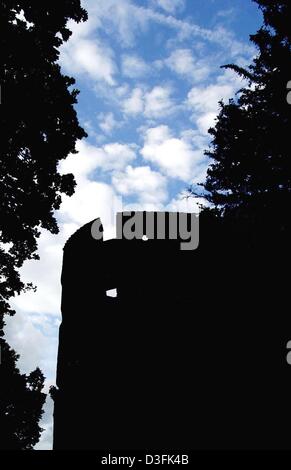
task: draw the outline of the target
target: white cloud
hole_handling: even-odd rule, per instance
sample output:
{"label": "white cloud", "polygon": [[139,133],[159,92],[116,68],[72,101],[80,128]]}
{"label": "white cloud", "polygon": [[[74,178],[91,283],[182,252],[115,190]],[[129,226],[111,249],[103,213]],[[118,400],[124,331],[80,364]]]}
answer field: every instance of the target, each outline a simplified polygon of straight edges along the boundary
{"label": "white cloud", "polygon": [[144,102],[143,91],[142,89],[137,87],[133,89],[129,97],[124,100],[123,103],[123,110],[125,114],[129,114],[134,115],[142,113],[144,109]]}
{"label": "white cloud", "polygon": [[60,212],[60,217],[66,220],[69,219],[77,225],[77,228],[93,219],[97,217],[101,217],[103,223],[109,231],[114,233],[114,215],[116,211],[120,206],[120,201],[113,189],[110,185],[103,183],[88,180],[85,184],[79,184],[73,197],[64,197]]}
{"label": "white cloud", "polygon": [[110,85],[114,85],[115,83],[114,75],[116,74],[117,70],[113,57],[113,53],[110,47],[103,45],[97,40],[82,39],[74,40],[72,39],[62,47],[61,52],[62,52],[60,60],[62,66],[72,74],[85,74],[95,81],[101,80]]}
{"label": "white cloud", "polygon": [[68,26],[72,33],[69,41],[65,42],[61,48],[60,61],[65,70],[74,75],[83,75],[88,76],[91,80],[104,82],[111,86],[115,84],[115,76],[117,72],[117,67],[114,58],[114,53],[111,47],[103,43],[98,35],[97,31],[102,27],[99,15],[90,14],[94,9],[90,1],[85,3],[88,5],[88,21],[77,23],[71,20],[68,22]]}
{"label": "white cloud", "polygon": [[144,145],[140,152],[145,160],[149,161],[157,165],[162,172],[171,177],[180,179],[184,181],[203,181],[205,174],[205,158],[202,149],[195,149],[190,143],[188,139],[174,137],[167,126],[163,125],[148,129],[145,133],[145,140]]}
{"label": "white cloud", "polygon": [[[29,291],[18,296],[14,299],[13,303],[17,311],[19,310],[30,313],[37,313],[41,312],[44,314],[58,315],[60,308],[60,291],[61,287],[59,282],[61,274],[62,252],[62,247],[64,243],[66,230],[61,231],[60,235],[56,237],[43,229],[39,242],[39,254],[41,258],[41,262],[35,260],[25,262],[21,270],[21,276],[24,282],[33,282],[37,287],[37,292]],[[47,268],[44,270],[44,265]]]}
{"label": "white cloud", "polygon": [[144,91],[138,87],[134,88],[129,96],[123,102],[123,109],[124,113],[133,115],[142,114],[147,118],[159,119],[169,115],[175,111],[175,104],[171,97],[172,91],[169,86],[155,86],[149,91]]}
{"label": "white cloud", "polygon": [[217,77],[214,83],[206,86],[194,86],[189,92],[187,96],[187,104],[190,110],[193,112],[192,117],[192,121],[195,122],[199,130],[202,134],[206,134],[209,128],[214,125],[216,116],[218,115],[219,109],[219,101],[223,100],[225,102],[236,95],[234,94],[246,83],[233,72],[227,69],[224,73]]}
{"label": "white cloud", "polygon": [[[45,382],[44,393],[48,394],[50,385],[55,383],[57,356],[58,330],[60,314],[53,319],[48,315],[45,316],[40,310],[37,315],[33,315],[26,311],[22,310],[12,302],[13,306],[17,308],[17,314],[13,317],[6,318],[5,337],[10,345],[20,356],[17,365],[23,373],[27,374],[39,366],[45,375]],[[40,440],[34,449],[47,450],[52,450],[53,434],[53,400],[47,395],[44,407],[44,414],[40,424],[44,430],[41,435]],[[33,307],[33,300],[31,304]]]}
{"label": "white cloud", "polygon": [[151,118],[160,118],[170,114],[174,111],[174,103],[172,100],[171,95],[172,91],[169,87],[165,86],[164,87],[160,86],[155,86],[151,91],[145,94],[145,108],[144,112],[146,117]]}
{"label": "white cloud", "polygon": [[210,71],[210,67],[208,63],[204,60],[199,60],[194,57],[190,49],[177,49],[170,54],[170,55],[164,62],[169,68],[178,74],[186,77],[190,79],[194,82],[199,82],[205,79],[209,75]]}
{"label": "white cloud", "polygon": [[232,19],[236,16],[238,12],[234,7],[230,7],[230,8],[219,10],[216,15],[219,18],[228,19],[228,20]]}
{"label": "white cloud", "polygon": [[[61,47],[61,63],[66,70],[75,75],[81,74],[87,76],[96,83],[103,83],[109,86],[118,85],[118,71],[115,61],[115,57],[112,47],[104,43],[104,33],[108,35],[111,39],[115,38],[122,46],[128,47],[134,45],[137,36],[147,31],[151,23],[162,25],[176,32],[180,41],[188,40],[192,38],[199,39],[205,44],[211,42],[218,44],[224,52],[226,49],[230,56],[234,57],[243,56],[249,56],[254,53],[254,49],[247,43],[242,43],[236,40],[232,32],[220,26],[213,30],[202,27],[192,22],[190,22],[167,15],[182,7],[183,2],[179,0],[156,0],[155,5],[159,5],[167,14],[160,12],[152,8],[147,8],[140,6],[129,0],[101,0],[97,3],[93,0],[85,0],[84,7],[88,10],[89,18],[88,22],[76,24],[72,20],[68,23],[73,32],[70,40]],[[177,73],[191,75],[197,80],[207,75],[207,66],[202,60],[194,62],[195,72],[193,76],[193,65],[188,49],[180,49],[185,56],[179,57],[175,68],[175,55],[169,58],[169,66],[173,65]],[[141,77],[150,70],[149,66],[139,57],[135,54],[125,54],[123,60],[122,72],[132,78]]]}
{"label": "white cloud", "polygon": [[167,211],[180,212],[195,213],[199,213],[201,209],[201,205],[205,206],[209,204],[202,198],[198,198],[190,197],[184,192],[180,192],[173,198],[167,203],[163,203],[156,200],[149,202],[141,201],[143,202],[131,202],[126,204],[123,208],[123,210],[134,211]]}
{"label": "white cloud", "polygon": [[129,0],[97,0],[84,0],[84,6],[91,17],[94,17],[97,29],[101,29],[113,37],[115,36],[119,43],[125,47],[129,47],[134,44],[136,35],[147,28],[148,18],[142,14],[145,9],[135,5]]}
{"label": "white cloud", "polygon": [[82,182],[85,177],[86,180],[88,175],[98,168],[105,171],[119,170],[123,168],[130,162],[136,158],[135,150],[136,146],[132,144],[122,144],[115,142],[107,144],[101,147],[97,147],[84,141],[79,141],[76,147],[78,151],[78,155],[71,155],[65,160],[61,162],[60,171],[62,174],[67,173],[72,173],[75,175],[77,182]]}
{"label": "white cloud", "polygon": [[128,93],[129,91],[129,85],[126,83],[115,88],[115,92],[117,97],[121,98],[125,97]]}
{"label": "white cloud", "polygon": [[118,192],[125,196],[136,195],[140,203],[146,204],[150,203],[154,203],[158,204],[165,201],[168,197],[167,190],[167,181],[165,177],[159,173],[153,170],[148,166],[134,167],[128,165],[124,172],[116,172],[112,178],[112,184]]}
{"label": "white cloud", "polygon": [[52,420],[53,412],[53,400],[49,397],[51,396],[47,396],[45,405],[44,406],[44,415],[41,424],[41,426],[44,430],[38,443],[35,447],[35,450],[52,450],[53,436],[53,418]]}
{"label": "white cloud", "polygon": [[101,38],[99,32],[102,31],[114,38],[124,47],[133,46],[138,36],[146,32],[151,23],[162,25],[176,32],[179,40],[192,39],[190,38],[200,39],[206,43],[213,43],[218,44],[224,50],[228,50],[232,56],[245,55],[249,56],[254,53],[254,48],[247,43],[243,43],[237,40],[232,32],[220,26],[214,29],[210,29],[204,28],[192,22],[169,15],[182,8],[184,4],[184,0],[152,0],[151,5],[158,6],[164,11],[159,12],[154,8],[146,8],[130,0],[92,0],[84,0],[84,7],[88,10],[89,18],[88,22],[77,24],[70,22],[70,26],[73,31],[73,35],[68,44],[73,42],[77,45],[79,39],[89,38],[94,41],[93,36]]}
{"label": "white cloud", "polygon": [[144,77],[149,73],[150,69],[149,65],[140,57],[136,55],[123,55],[122,60],[122,71],[123,75],[124,75],[131,78],[135,78]]}
{"label": "white cloud", "polygon": [[164,10],[168,13],[174,14],[177,10],[181,10],[183,9],[185,5],[185,1],[183,0],[154,0],[154,2],[152,2]]}
{"label": "white cloud", "polygon": [[165,210],[169,211],[180,212],[195,213],[199,213],[200,211],[200,204],[205,204],[205,200],[201,198],[187,197],[190,196],[184,193],[179,193],[176,197],[172,199],[168,205],[166,206]]}
{"label": "white cloud", "polygon": [[111,134],[114,129],[121,127],[122,123],[121,121],[116,120],[113,113],[111,112],[107,112],[109,113],[101,113],[98,115],[99,125],[103,132],[107,134]]}
{"label": "white cloud", "polygon": [[229,84],[212,84],[205,87],[201,86],[193,87],[188,94],[188,103],[194,111],[199,113],[204,112],[215,112],[218,108],[218,102],[222,99],[227,99],[233,96],[233,87]]}
{"label": "white cloud", "polygon": [[215,120],[217,116],[218,112],[219,111],[215,112],[211,112],[205,113],[200,116],[196,118],[196,124],[199,131],[200,133],[205,135],[207,134],[209,129],[215,125]]}
{"label": "white cloud", "polygon": [[115,213],[121,209],[121,200],[116,194],[113,187],[108,184],[96,181],[93,177],[95,169],[100,168],[105,171],[121,171],[132,161],[136,158],[135,149],[136,146],[116,143],[107,144],[102,147],[96,147],[83,141],[78,143],[77,148],[79,152],[78,156],[74,155],[70,156],[63,162],[60,168],[61,173],[73,172],[76,178],[77,184],[76,191],[72,197],[65,196],[58,214],[61,221],[69,221],[80,226],[96,217],[101,217],[102,222],[105,229],[105,238],[115,235]]}
{"label": "white cloud", "polygon": [[[136,36],[146,31],[150,23],[160,24],[176,32],[180,41],[191,38],[200,39],[204,42],[218,44],[224,51],[227,50],[232,57],[243,55],[252,56],[255,52],[255,48],[246,42],[241,42],[237,40],[232,32],[221,26],[211,29],[205,28],[191,21],[176,18],[168,14],[176,11],[179,6],[181,7],[184,2],[177,0],[156,0],[155,5],[160,1],[160,6],[167,13],[165,14],[152,8],[146,8],[137,5],[133,2],[129,0],[99,0],[96,14],[104,24],[111,23],[111,28],[116,34],[119,41],[123,41],[126,46],[133,45],[136,39]],[[90,0],[90,3],[96,1]]]}
{"label": "white cloud", "polygon": [[[22,373],[29,373],[37,367],[40,367],[44,372],[46,378],[51,382],[55,379],[56,362],[57,354],[57,344],[58,322],[53,321],[60,318],[59,310],[53,313],[53,318],[38,311],[34,316],[30,311],[22,310],[20,306],[14,302],[11,302],[12,306],[18,310],[15,316],[5,318],[6,325],[5,330],[5,336],[10,346],[20,354],[20,358],[17,364]],[[34,310],[34,302],[31,301],[32,310]],[[59,278],[56,278],[55,283],[59,282]],[[48,291],[48,295],[51,293]]]}

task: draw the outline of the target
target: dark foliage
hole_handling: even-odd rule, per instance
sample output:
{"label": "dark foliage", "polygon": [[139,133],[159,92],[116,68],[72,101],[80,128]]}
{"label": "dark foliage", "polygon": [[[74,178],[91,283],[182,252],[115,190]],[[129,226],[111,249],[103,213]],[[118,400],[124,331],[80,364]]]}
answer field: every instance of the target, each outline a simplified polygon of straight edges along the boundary
{"label": "dark foliage", "polygon": [[0,449],[11,450],[30,450],[38,442],[42,428],[38,425],[43,413],[42,409],[45,399],[45,395],[42,391],[44,381],[44,377],[39,368],[27,375],[21,374],[16,366],[18,356],[9,346],[5,340],[0,339],[1,351],[1,356],[0,379],[1,383],[0,394],[0,426],[1,430]]}
{"label": "dark foliage", "polygon": [[248,223],[254,224],[256,220],[265,220],[270,217],[282,228],[286,228],[288,209],[291,199],[291,175],[290,142],[291,107],[287,102],[287,84],[291,77],[291,3],[287,0],[255,0],[263,12],[264,24],[257,33],[250,37],[258,50],[258,54],[250,66],[244,69],[232,64],[224,66],[232,69],[248,81],[248,86],[241,90],[238,98],[230,100],[228,104],[220,103],[221,108],[215,127],[209,131],[213,138],[210,150],[206,153],[213,161],[209,169],[205,187],[208,192],[206,198],[218,208],[222,214],[248,221]]}
{"label": "dark foliage", "polygon": [[76,140],[86,136],[85,132],[79,125],[74,106],[78,91],[70,88],[75,82],[73,78],[63,75],[57,62],[59,55],[58,47],[69,38],[71,33],[66,26],[68,20],[73,19],[78,22],[87,19],[87,14],[80,6],[80,0],[63,0],[58,2],[17,0],[1,1],[0,21],[2,60],[0,75],[2,101],[0,109],[1,128],[0,205],[0,242],[11,244],[7,254],[1,247],[2,267],[7,284],[1,285],[0,296],[0,307],[2,312],[9,310],[6,301],[13,292],[19,292],[24,287],[15,271],[25,260],[36,257],[37,241],[40,226],[54,233],[59,230],[52,212],[60,207],[62,193],[72,196],[75,184],[73,175],[59,175],[57,168],[58,162],[67,157],[70,152],[74,154]]}
{"label": "dark foliage", "polygon": [[[73,195],[75,183],[73,175],[59,175],[57,164],[71,153],[75,153],[76,140],[85,137],[86,133],[79,125],[74,105],[77,101],[78,90],[72,88],[75,82],[73,78],[63,75],[58,64],[59,48],[72,35],[67,26],[68,20],[83,21],[87,19],[87,13],[80,5],[80,0],[39,1],[25,0],[2,0],[0,7],[1,61],[0,74],[1,96],[0,115],[1,137],[0,170],[0,334],[3,338],[4,314],[14,314],[8,302],[11,297],[33,286],[22,284],[18,270],[26,259],[37,259],[37,241],[42,227],[56,234],[58,229],[53,213],[60,206],[62,194]],[[45,396],[42,392],[44,378],[39,368],[27,375],[20,374],[16,366],[18,356],[1,337],[2,361],[0,371],[1,378],[0,405],[1,449],[31,449],[38,441],[41,430],[39,423]]]}

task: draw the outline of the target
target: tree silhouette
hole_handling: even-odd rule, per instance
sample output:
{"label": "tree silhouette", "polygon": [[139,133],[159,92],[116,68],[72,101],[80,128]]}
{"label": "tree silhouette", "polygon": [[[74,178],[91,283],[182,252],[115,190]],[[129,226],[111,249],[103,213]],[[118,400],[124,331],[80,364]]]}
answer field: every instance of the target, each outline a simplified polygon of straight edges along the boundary
{"label": "tree silhouette", "polygon": [[[221,350],[229,338],[237,345],[247,345],[244,351],[245,356],[239,366],[237,360],[228,377],[235,371],[246,373],[244,382],[246,389],[229,414],[225,413],[223,420],[227,420],[232,412],[237,426],[232,426],[232,432],[242,432],[237,444],[245,448],[290,449],[288,426],[290,419],[288,403],[291,389],[290,370],[286,360],[286,348],[290,333],[290,315],[287,308],[289,287],[286,272],[290,263],[290,245],[291,222],[290,218],[291,184],[290,136],[291,108],[286,99],[291,76],[291,3],[287,0],[254,0],[263,12],[263,26],[250,38],[259,52],[247,69],[231,64],[223,66],[236,72],[248,82],[229,103],[220,102],[220,111],[214,127],[209,130],[212,137],[210,149],[205,153],[212,159],[204,186],[206,199],[213,205],[202,212],[200,245],[197,251],[202,253],[200,270],[208,273],[208,295],[219,294],[210,312],[216,314],[219,320],[216,332],[221,341],[217,350]],[[244,409],[244,416],[251,410],[247,426],[240,426],[241,419],[237,419],[242,405],[247,403],[248,410]],[[229,348],[229,355],[233,354],[235,348]],[[220,327],[225,321],[225,331]],[[231,440],[231,435],[227,441],[227,446]],[[247,389],[251,390],[249,397]],[[247,442],[253,432],[253,437]]]}
{"label": "tree silhouette", "polygon": [[251,65],[245,69],[232,64],[224,66],[233,70],[248,81],[248,86],[240,90],[239,98],[230,100],[228,104],[220,103],[220,112],[215,127],[208,130],[213,137],[211,149],[205,153],[213,160],[208,172],[205,188],[208,192],[205,197],[218,208],[222,214],[234,216],[254,225],[256,219],[265,220],[272,212],[273,222],[276,216],[281,228],[290,203],[291,186],[290,135],[291,109],[287,102],[287,84],[290,80],[291,60],[291,6],[289,0],[255,0],[263,12],[264,23],[257,33],[249,37],[258,49],[258,54]]}
{"label": "tree silhouette", "polygon": [[[52,212],[60,207],[62,193],[72,195],[75,183],[72,175],[59,175],[56,164],[70,153],[74,153],[76,140],[86,136],[85,132],[79,125],[74,107],[78,91],[69,89],[74,83],[74,79],[63,75],[57,62],[59,55],[58,47],[68,39],[71,33],[66,26],[68,19],[79,21],[87,19],[86,13],[80,6],[79,0],[72,1],[64,0],[56,4],[46,1],[36,3],[31,1],[15,0],[1,2],[1,27],[3,52],[0,78],[2,99],[1,110],[1,129],[2,135],[0,193],[1,243],[11,243],[5,265],[20,267],[24,260],[36,257],[37,240],[40,226],[54,233],[59,230]],[[18,291],[24,286],[19,283],[13,287]],[[10,267],[9,274],[16,277]]]}
{"label": "tree silhouette", "polygon": [[1,430],[0,449],[13,450],[30,450],[38,441],[42,430],[39,425],[39,421],[43,413],[42,409],[45,399],[45,395],[42,391],[44,381],[44,377],[42,373],[38,368],[28,375],[21,374],[16,366],[16,362],[19,356],[11,349],[5,340],[1,337],[0,341],[1,349],[1,359],[0,376],[1,380],[0,399],[0,424]]}
{"label": "tree silhouette", "polygon": [[[75,79],[62,74],[58,63],[59,47],[70,38],[71,32],[67,27],[68,20],[83,21],[87,20],[87,13],[80,5],[80,0],[61,0],[57,2],[24,0],[2,0],[0,8],[0,21],[2,60],[0,71],[1,99],[0,112],[1,139],[0,172],[0,336],[3,336],[4,314],[14,314],[8,302],[12,296],[33,286],[22,284],[18,270],[26,259],[37,259],[37,241],[42,227],[56,234],[58,229],[53,212],[60,207],[62,194],[73,195],[75,182],[72,174],[62,175],[58,173],[58,163],[70,153],[76,153],[75,146],[77,140],[87,135],[79,125],[74,105],[77,101],[78,90],[72,88]],[[16,366],[17,355],[9,347],[5,341],[1,339],[2,348],[1,393],[3,404],[0,409],[1,431],[1,444],[13,448],[29,449],[38,441],[40,429],[38,424],[44,399],[41,390],[43,379],[41,372],[37,370],[26,376],[20,374]]]}

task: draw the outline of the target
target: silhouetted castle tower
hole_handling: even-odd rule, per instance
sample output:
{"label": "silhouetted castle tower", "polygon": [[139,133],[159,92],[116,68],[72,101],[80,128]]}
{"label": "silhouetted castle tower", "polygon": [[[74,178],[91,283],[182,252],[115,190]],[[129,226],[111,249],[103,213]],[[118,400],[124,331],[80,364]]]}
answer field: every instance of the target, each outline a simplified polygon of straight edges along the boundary
{"label": "silhouetted castle tower", "polygon": [[[186,449],[266,447],[283,443],[285,434],[277,430],[281,422],[278,417],[289,393],[289,373],[282,348],[278,350],[277,343],[286,341],[280,331],[274,339],[272,335],[273,325],[267,318],[266,309],[274,299],[268,298],[266,302],[257,296],[255,282],[257,273],[243,265],[249,260],[247,249],[238,249],[233,232],[226,238],[211,230],[205,221],[200,227],[200,246],[195,251],[181,251],[179,240],[96,240],[91,236],[92,221],[70,237],[64,248],[62,279],[62,322],[60,329],[54,419],[54,449]],[[106,296],[109,289],[117,289],[117,298]],[[240,274],[233,275],[236,264],[241,265]],[[261,276],[267,269],[260,260]],[[207,260],[213,263],[210,278]],[[270,401],[279,400],[273,411]],[[230,258],[225,256],[226,249],[234,255]],[[228,292],[224,292],[226,281]]]}

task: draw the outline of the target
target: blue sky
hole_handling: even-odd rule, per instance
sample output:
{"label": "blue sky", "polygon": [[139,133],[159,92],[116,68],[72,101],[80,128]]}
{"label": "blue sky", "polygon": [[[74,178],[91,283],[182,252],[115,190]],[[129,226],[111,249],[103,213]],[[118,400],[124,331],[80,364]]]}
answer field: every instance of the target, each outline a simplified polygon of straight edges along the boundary
{"label": "blue sky", "polygon": [[[89,20],[82,24],[71,23],[72,37],[61,49],[60,62],[63,72],[76,78],[76,86],[80,91],[77,109],[80,122],[87,129],[88,139],[78,143],[79,154],[71,156],[59,166],[62,173],[73,172],[78,184],[74,197],[65,197],[57,216],[61,233],[54,236],[43,230],[39,242],[40,261],[27,261],[22,269],[23,281],[32,282],[38,287],[37,292],[23,294],[12,301],[18,314],[7,321],[6,334],[8,341],[22,355],[19,364],[22,371],[27,372],[37,366],[41,367],[47,378],[47,388],[55,379],[58,328],[60,321],[60,278],[63,246],[67,238],[80,226],[98,216],[102,219],[108,238],[114,236],[114,212],[121,209],[168,210],[197,211],[196,202],[183,198],[183,192],[192,184],[203,182],[209,162],[203,154],[210,141],[206,130],[213,125],[220,99],[228,100],[242,85],[242,81],[232,72],[219,68],[225,63],[248,64],[256,52],[249,40],[249,35],[257,30],[262,20],[260,12],[252,0],[83,0],[83,6],[88,10]],[[44,422],[45,431],[38,448],[50,448],[52,437],[52,402],[48,400]]]}

